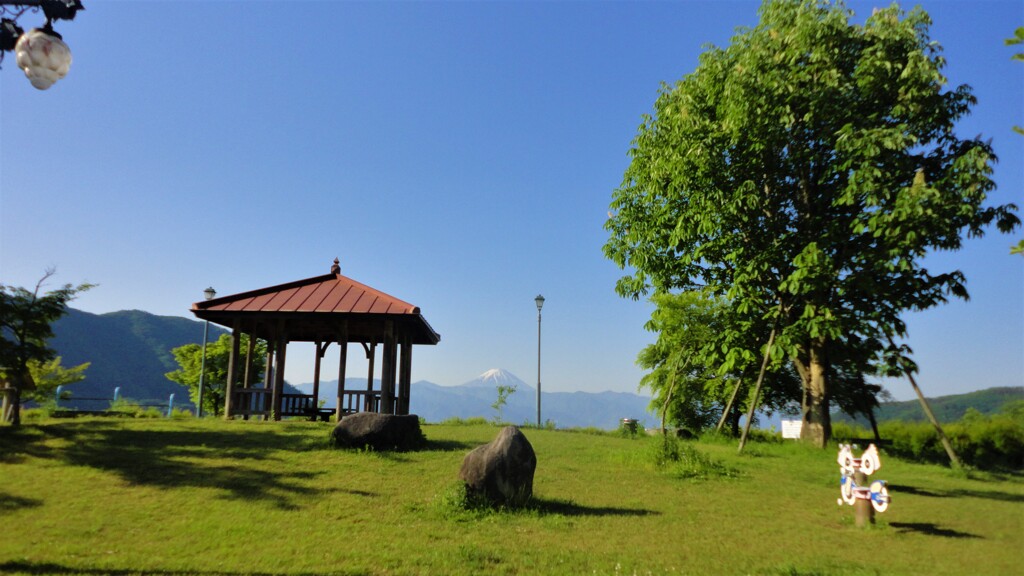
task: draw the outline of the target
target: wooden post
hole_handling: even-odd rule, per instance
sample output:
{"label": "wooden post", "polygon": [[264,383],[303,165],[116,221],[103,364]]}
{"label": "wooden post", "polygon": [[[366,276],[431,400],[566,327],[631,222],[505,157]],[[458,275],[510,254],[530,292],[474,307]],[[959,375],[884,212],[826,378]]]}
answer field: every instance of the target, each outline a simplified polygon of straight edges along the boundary
{"label": "wooden post", "polygon": [[409,334],[403,334],[401,345],[401,357],[399,381],[399,395],[400,399],[398,414],[407,415],[410,413],[411,389],[411,375],[412,353],[413,348]]}
{"label": "wooden post", "polygon": [[232,346],[229,355],[229,359],[226,378],[225,391],[224,418],[228,420],[232,418],[234,385],[237,378],[237,373],[238,359],[240,351],[240,338],[241,334],[237,319],[236,320],[231,334]]}
{"label": "wooden post", "polygon": [[253,334],[249,334],[247,340],[247,344],[246,359],[243,376],[243,388],[247,389],[251,387],[252,381],[251,368],[253,361],[252,355],[253,356],[255,349],[256,339]]}
{"label": "wooden post", "polygon": [[393,375],[394,371],[394,357],[395,341],[393,331],[393,323],[386,320],[385,325],[384,348],[382,352],[381,405],[379,412],[386,414],[394,414],[394,405],[393,401],[394,393],[394,379]]}
{"label": "wooden post", "polygon": [[[263,390],[271,390],[273,386],[274,358],[277,345],[276,339],[267,341],[267,351],[264,372]],[[267,404],[266,393],[260,396],[262,402],[255,406],[249,408],[254,409],[258,408],[265,413],[261,419],[266,420],[269,418],[269,411],[270,407]]]}
{"label": "wooden post", "polygon": [[367,394],[363,401],[363,411],[377,411],[372,402],[372,401],[374,366],[376,343],[372,338],[368,347],[365,343],[364,345],[368,361]]}
{"label": "wooden post", "polygon": [[340,350],[339,355],[339,360],[338,383],[336,405],[336,420],[340,421],[343,416],[343,401],[345,389],[348,339],[347,320],[342,322],[341,335],[338,342]]}
{"label": "wooden post", "polygon": [[313,407],[314,409],[318,408],[319,400],[319,392],[320,376],[321,360],[325,353],[330,343],[329,341],[321,344],[321,342],[314,342],[316,351],[314,372],[313,389]]}
{"label": "wooden post", "polygon": [[[875,512],[870,500],[858,497],[854,503],[855,527],[865,527],[875,524]],[[868,486],[868,478],[866,474],[859,469],[854,472],[853,480],[856,486],[861,487]]]}
{"label": "wooden post", "polygon": [[281,420],[281,414],[283,395],[283,388],[285,377],[285,371],[287,340],[287,336],[282,333],[277,343],[278,349],[276,354],[277,358],[272,399],[273,420]]}

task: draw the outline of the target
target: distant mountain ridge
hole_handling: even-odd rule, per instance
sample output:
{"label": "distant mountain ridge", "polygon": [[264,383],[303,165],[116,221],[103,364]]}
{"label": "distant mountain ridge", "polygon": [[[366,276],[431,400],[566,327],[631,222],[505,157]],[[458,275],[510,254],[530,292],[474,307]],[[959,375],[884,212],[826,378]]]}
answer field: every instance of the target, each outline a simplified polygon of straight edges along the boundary
{"label": "distant mountain ridge", "polygon": [[[188,404],[187,389],[166,379],[164,374],[179,368],[170,350],[189,343],[202,343],[203,322],[180,317],[159,316],[136,310],[120,311],[97,315],[70,308],[67,314],[54,323],[54,338],[49,342],[62,358],[62,365],[69,367],[90,361],[85,380],[68,387],[73,399],[71,405],[81,408],[101,409],[107,407],[96,401],[77,401],[73,398],[112,398],[114,388],[120,387],[120,397],[143,401],[166,401],[171,393],[175,394],[175,405]],[[209,337],[212,342],[226,331],[211,324]]]}
{"label": "distant mountain ridge", "polygon": [[[1014,401],[1024,400],[1024,387],[995,387],[967,393],[928,398],[928,404],[939,421],[943,423],[954,422],[961,419],[970,407],[985,415],[992,415],[1000,412],[1006,403]],[[875,417],[880,422],[890,421],[925,422],[927,418],[918,400],[882,403]],[[832,421],[847,422],[854,421],[867,427],[867,418],[859,417],[855,420],[843,413],[835,413]]]}
{"label": "distant mountain ridge", "polygon": [[[497,399],[497,384],[516,386],[516,391],[509,396],[502,410],[502,420],[513,424],[536,423],[536,390],[508,371],[500,369],[490,369],[474,379],[457,386],[443,386],[427,381],[414,382],[411,386],[410,412],[418,415],[428,422],[438,422],[451,418],[466,418],[481,417],[494,420],[498,413],[492,406]],[[638,419],[645,427],[656,426],[657,418],[647,409],[651,398],[635,394],[611,392],[594,393],[586,392],[543,392],[541,400],[541,418],[545,424],[549,419],[558,427],[592,427],[610,429],[618,427],[622,418]],[[335,380],[320,382],[320,397],[330,408],[336,405],[337,384]],[[366,378],[346,378],[346,389],[366,390]],[[306,393],[312,393],[312,383],[295,386]],[[380,381],[375,379],[374,388],[380,390]]]}

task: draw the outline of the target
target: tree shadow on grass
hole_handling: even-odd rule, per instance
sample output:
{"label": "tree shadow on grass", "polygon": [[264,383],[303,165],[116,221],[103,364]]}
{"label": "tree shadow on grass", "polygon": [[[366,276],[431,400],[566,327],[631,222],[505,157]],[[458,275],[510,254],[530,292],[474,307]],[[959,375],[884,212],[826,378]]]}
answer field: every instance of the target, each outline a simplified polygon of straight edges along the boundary
{"label": "tree shadow on grass", "polygon": [[552,514],[567,516],[645,516],[660,515],[661,512],[639,508],[630,508],[599,506],[584,506],[570,500],[563,500],[533,497],[527,507],[543,515]]}
{"label": "tree shadow on grass", "polygon": [[[150,569],[132,569],[73,567],[55,563],[43,562],[11,561],[0,564],[0,573],[47,574],[130,576],[141,575],[166,576],[271,576],[275,573],[255,572],[239,572],[214,570],[204,571],[185,571]],[[289,573],[293,576],[326,576],[330,574],[353,576],[358,576],[369,572],[348,571],[327,573],[313,572],[305,572]]]}
{"label": "tree shadow on grass", "polygon": [[0,513],[7,513],[24,508],[33,508],[41,506],[44,502],[41,500],[11,495],[6,493],[0,492]]}
{"label": "tree shadow on grass", "polygon": [[991,490],[975,490],[959,489],[944,491],[922,489],[910,485],[890,484],[889,487],[890,494],[906,494],[936,498],[963,497],[986,499],[999,501],[1020,503],[1024,502],[1024,494],[1020,494]]}
{"label": "tree shadow on grass", "polygon": [[905,494],[928,497],[941,498],[949,497],[949,493],[938,492],[920,488],[914,486],[901,484],[893,484],[888,484],[888,489],[891,494]]}
{"label": "tree shadow on grass", "polygon": [[890,522],[889,527],[894,529],[900,533],[917,533],[948,538],[967,539],[980,539],[981,537],[977,535],[951,529],[943,528],[933,523],[916,523]]}
{"label": "tree shadow on grass", "polygon": [[[322,472],[299,471],[293,467],[269,465],[257,466],[256,461],[280,460],[273,455],[277,451],[308,451],[324,447],[324,443],[309,439],[309,435],[270,427],[247,427],[234,430],[155,430],[102,421],[58,423],[42,427],[43,434],[24,435],[15,451],[38,458],[58,460],[72,466],[86,466],[115,474],[130,484],[152,486],[169,489],[187,487],[212,488],[227,491],[225,498],[265,501],[281,509],[297,509],[291,497],[314,495],[319,492],[307,484]],[[209,464],[210,459],[231,462],[227,464]]]}
{"label": "tree shadow on grass", "polygon": [[452,451],[470,450],[482,444],[470,442],[452,440],[433,440],[428,438],[424,446],[420,451],[439,451],[443,452]]}

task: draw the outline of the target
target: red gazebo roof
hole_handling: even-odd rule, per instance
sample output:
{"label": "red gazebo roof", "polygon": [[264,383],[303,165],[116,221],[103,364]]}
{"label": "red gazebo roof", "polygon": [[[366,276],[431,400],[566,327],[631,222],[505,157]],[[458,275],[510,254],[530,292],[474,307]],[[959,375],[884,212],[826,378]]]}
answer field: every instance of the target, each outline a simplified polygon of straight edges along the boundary
{"label": "red gazebo roof", "polygon": [[288,339],[292,341],[331,341],[336,339],[342,320],[348,323],[349,341],[382,340],[387,321],[392,321],[411,333],[415,344],[437,344],[441,339],[422,315],[418,307],[338,273],[324,275],[194,303],[191,310],[198,317],[231,328],[239,321],[242,330],[267,338],[274,329],[275,321],[282,320],[288,323]]}

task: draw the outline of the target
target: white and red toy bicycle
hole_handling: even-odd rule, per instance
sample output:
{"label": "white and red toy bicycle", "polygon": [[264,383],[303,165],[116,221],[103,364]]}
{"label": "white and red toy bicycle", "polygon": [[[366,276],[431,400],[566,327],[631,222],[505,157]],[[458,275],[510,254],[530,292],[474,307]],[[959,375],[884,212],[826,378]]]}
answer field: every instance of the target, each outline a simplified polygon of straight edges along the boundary
{"label": "white and red toy bicycle", "polygon": [[841,498],[836,501],[840,506],[844,503],[852,505],[859,499],[869,500],[875,511],[880,512],[885,512],[891,501],[885,480],[875,480],[867,487],[857,485],[853,475],[858,471],[866,475],[872,474],[881,467],[878,451],[874,444],[870,445],[859,459],[853,457],[852,446],[848,444],[841,444],[837,461],[841,470]]}

